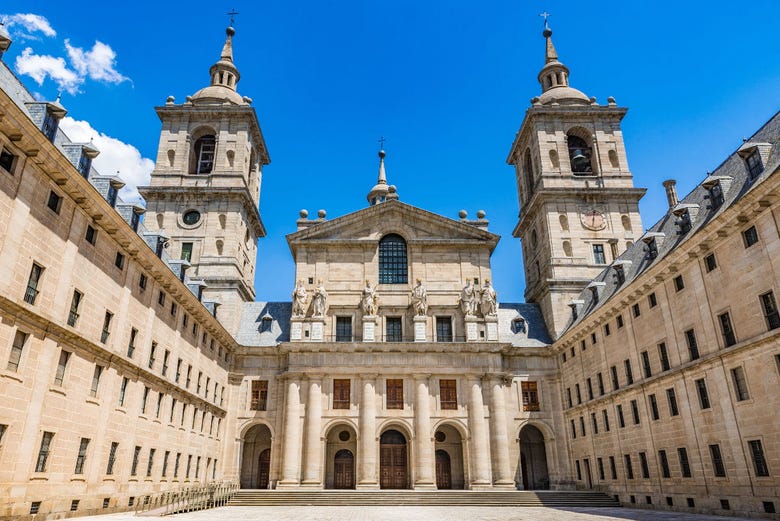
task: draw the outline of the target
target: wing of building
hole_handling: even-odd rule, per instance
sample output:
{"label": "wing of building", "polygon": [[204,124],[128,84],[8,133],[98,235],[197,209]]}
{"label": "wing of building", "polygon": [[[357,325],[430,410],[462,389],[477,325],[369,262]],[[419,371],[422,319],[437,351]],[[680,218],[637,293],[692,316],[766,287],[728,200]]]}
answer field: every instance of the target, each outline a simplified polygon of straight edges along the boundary
{"label": "wing of building", "polygon": [[[543,93],[532,100],[506,160],[514,168],[521,214],[513,235],[522,240],[527,303],[501,302],[501,283],[491,275],[491,257],[500,237],[491,231],[485,213],[450,219],[404,203],[386,171],[384,150],[364,208],[336,218],[302,212],[286,236],[296,271],[289,302],[265,302],[254,284],[258,240],[266,234],[259,207],[263,168],[271,161],[252,99],[239,95],[232,26],[206,86],[178,105],[172,97],[156,110],[162,124],[156,164],[149,186],[141,188],[146,207],[122,202],[120,177],[101,175],[90,164],[100,151],[91,143],[73,143],[57,126],[67,110],[58,102],[37,102],[0,59],[0,513],[0,519],[35,514],[46,517],[132,508],[137,497],[221,479],[256,489],[598,489],[624,502],[711,512],[771,513],[776,509],[780,460],[778,405],[780,312],[777,303],[780,114],[773,117],[689,194],[678,199],[673,181],[665,182],[670,209],[660,221],[644,231],[637,205],[645,190],[633,186],[620,125],[627,111],[610,98],[604,105],[573,88],[545,27],[545,63],[538,77]],[[12,43],[0,30],[0,53]]]}

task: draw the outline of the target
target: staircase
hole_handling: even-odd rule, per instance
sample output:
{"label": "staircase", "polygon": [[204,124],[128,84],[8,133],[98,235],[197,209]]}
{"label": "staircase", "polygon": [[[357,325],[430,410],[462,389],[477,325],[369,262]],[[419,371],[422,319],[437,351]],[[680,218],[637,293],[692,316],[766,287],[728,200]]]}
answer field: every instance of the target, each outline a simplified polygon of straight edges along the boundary
{"label": "staircase", "polygon": [[399,490],[364,491],[346,490],[286,491],[242,489],[233,495],[227,506],[351,506],[360,505],[383,506],[474,506],[497,507],[617,507],[621,504],[612,497],[600,492],[584,491],[425,491]]}

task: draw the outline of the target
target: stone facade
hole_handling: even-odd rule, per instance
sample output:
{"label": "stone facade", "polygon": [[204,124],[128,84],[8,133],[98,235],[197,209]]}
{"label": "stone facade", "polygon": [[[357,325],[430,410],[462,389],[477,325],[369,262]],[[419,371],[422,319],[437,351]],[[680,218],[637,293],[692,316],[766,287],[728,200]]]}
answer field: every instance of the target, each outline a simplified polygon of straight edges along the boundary
{"label": "stone facade", "polygon": [[145,494],[213,480],[236,480],[245,488],[316,489],[600,489],[625,502],[663,508],[772,516],[780,491],[776,409],[780,359],[776,341],[780,323],[775,297],[780,116],[776,116],[681,201],[667,181],[670,211],[645,233],[636,204],[645,191],[633,186],[619,125],[626,111],[611,100],[603,106],[571,87],[546,28],[546,63],[539,76],[543,93],[533,100],[508,157],[516,175],[521,214],[514,235],[522,239],[529,303],[504,303],[493,288],[490,259],[498,240],[482,211],[476,220],[445,218],[404,203],[388,179],[381,150],[377,183],[367,194],[368,207],[334,219],[302,213],[287,238],[296,268],[289,302],[254,301],[255,242],[265,234],[259,210],[262,167],[270,161],[251,100],[238,94],[231,27],[219,61],[210,68],[210,84],[178,105],[171,97],[158,111],[162,125],[156,168],[144,193],[147,211],[116,198],[121,179],[99,175],[88,162],[99,152],[87,144],[73,143],[55,126],[66,110],[56,102],[36,102],[0,61],[0,396],[0,520],[34,514],[44,518],[126,509]]}

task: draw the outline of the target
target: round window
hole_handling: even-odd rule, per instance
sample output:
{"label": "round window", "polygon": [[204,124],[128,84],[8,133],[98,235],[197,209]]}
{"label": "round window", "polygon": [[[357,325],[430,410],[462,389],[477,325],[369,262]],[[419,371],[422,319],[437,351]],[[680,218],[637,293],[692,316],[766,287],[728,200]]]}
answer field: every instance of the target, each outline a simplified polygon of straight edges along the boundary
{"label": "round window", "polygon": [[340,440],[340,441],[345,442],[349,440],[350,438],[350,433],[347,431],[341,431],[338,436]]}
{"label": "round window", "polygon": [[183,222],[188,225],[192,225],[196,224],[200,221],[201,215],[197,210],[189,210],[183,214]]}
{"label": "round window", "polygon": [[440,431],[437,431],[435,434],[435,441],[436,441],[440,443],[445,441],[446,440],[446,436],[444,432]]}

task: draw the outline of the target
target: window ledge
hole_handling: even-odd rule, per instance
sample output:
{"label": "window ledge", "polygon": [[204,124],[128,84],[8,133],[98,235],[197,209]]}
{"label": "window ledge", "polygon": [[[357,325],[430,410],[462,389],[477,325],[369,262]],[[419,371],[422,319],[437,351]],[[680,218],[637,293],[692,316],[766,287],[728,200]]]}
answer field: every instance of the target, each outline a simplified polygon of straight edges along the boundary
{"label": "window ledge", "polygon": [[117,407],[113,410],[116,412],[118,412],[122,414],[127,414],[127,412],[126,408],[122,407]]}
{"label": "window ledge", "polygon": [[114,477],[108,477],[108,476],[103,478],[103,482],[114,482],[116,481]]}
{"label": "window ledge", "polygon": [[48,476],[44,473],[40,473],[36,472],[37,473],[33,473],[29,479],[29,481],[47,481],[49,480]]}
{"label": "window ledge", "polygon": [[66,397],[67,393],[64,389],[60,387],[55,387],[53,386],[49,388],[49,391]]}
{"label": "window ledge", "polygon": [[97,398],[93,397],[89,397],[85,399],[86,403],[88,403],[93,404],[99,406],[101,405],[101,401]]}
{"label": "window ledge", "polygon": [[84,475],[73,475],[70,479],[71,482],[86,482],[86,477],[85,479]]}
{"label": "window ledge", "polygon": [[8,378],[16,381],[20,383],[24,383],[24,379],[17,373],[7,370],[2,370],[4,371],[0,371],[0,377],[4,378]]}

